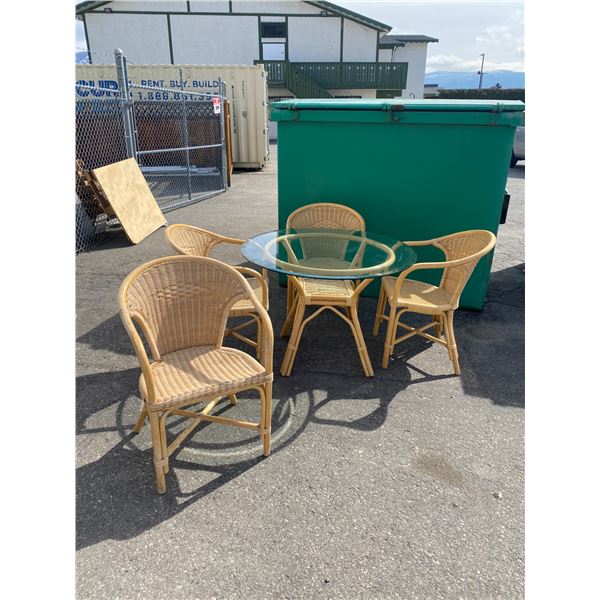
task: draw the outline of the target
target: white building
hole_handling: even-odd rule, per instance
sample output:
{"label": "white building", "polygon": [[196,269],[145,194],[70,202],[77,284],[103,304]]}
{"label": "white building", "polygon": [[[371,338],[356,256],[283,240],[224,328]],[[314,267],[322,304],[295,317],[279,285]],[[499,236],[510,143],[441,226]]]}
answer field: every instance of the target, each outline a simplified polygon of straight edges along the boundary
{"label": "white building", "polygon": [[265,63],[269,79],[269,98],[302,97],[423,97],[427,44],[439,40],[425,36],[389,35],[390,26],[331,3],[322,1],[247,1],[233,0],[187,1],[173,0],[168,2],[146,1],[80,2],[76,8],[77,17],[83,21],[90,63],[112,63],[115,48],[121,48],[130,62],[141,64],[233,64],[250,65],[260,61]]}

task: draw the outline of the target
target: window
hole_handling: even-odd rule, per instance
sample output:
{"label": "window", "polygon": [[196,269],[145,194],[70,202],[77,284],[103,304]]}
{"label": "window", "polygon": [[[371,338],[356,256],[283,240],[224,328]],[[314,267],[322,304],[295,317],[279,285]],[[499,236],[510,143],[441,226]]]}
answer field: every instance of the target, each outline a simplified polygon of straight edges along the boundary
{"label": "window", "polygon": [[287,33],[286,30],[286,25],[285,21],[281,22],[261,22],[261,38],[285,38]]}
{"label": "window", "polygon": [[376,98],[398,98],[403,96],[403,89],[377,89],[376,92]]}
{"label": "window", "polygon": [[281,61],[285,60],[285,43],[262,43],[262,59],[266,61]]}

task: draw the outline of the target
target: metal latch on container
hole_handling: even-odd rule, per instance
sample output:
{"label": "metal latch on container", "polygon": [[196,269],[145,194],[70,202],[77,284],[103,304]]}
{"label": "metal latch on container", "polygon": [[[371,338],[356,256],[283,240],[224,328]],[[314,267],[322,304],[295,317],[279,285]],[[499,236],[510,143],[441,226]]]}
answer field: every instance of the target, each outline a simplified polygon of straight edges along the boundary
{"label": "metal latch on container", "polygon": [[397,104],[393,104],[388,111],[388,122],[396,121],[400,121],[400,114],[396,114],[405,111],[405,105]]}

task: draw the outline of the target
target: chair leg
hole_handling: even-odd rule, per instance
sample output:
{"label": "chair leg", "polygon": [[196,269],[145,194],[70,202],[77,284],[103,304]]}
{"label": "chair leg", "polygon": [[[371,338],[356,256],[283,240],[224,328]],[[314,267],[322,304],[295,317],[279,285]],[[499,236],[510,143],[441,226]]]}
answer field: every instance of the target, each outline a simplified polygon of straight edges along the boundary
{"label": "chair leg", "polygon": [[262,435],[263,443],[263,454],[266,458],[270,453],[272,407],[272,382],[268,382],[261,390],[261,427],[263,431]]}
{"label": "chair leg", "polygon": [[288,311],[285,322],[282,328],[280,333],[280,337],[286,337],[290,333],[293,323],[296,309],[298,300],[298,296],[295,296],[291,304],[291,307],[288,307]]}
{"label": "chair leg", "polygon": [[140,432],[145,422],[147,415],[148,415],[147,410],[145,405],[144,404],[133,429],[133,433],[137,433],[136,434]]}
{"label": "chair leg", "polygon": [[235,394],[229,394],[229,399],[230,405],[237,405],[237,398]]}
{"label": "chair leg", "polygon": [[375,320],[373,331],[373,335],[376,336],[378,335],[380,325],[383,319],[385,311],[386,296],[385,291],[383,285],[381,285],[379,297],[376,311]]}
{"label": "chair leg", "polygon": [[451,358],[454,366],[455,374],[460,376],[461,372],[458,357],[458,353],[454,331],[453,319],[454,315],[454,311],[449,311],[447,314],[446,325],[447,323],[447,330],[446,332],[448,344],[449,349],[451,353]]}
{"label": "chair leg", "polygon": [[446,342],[446,347],[450,361],[451,360],[452,362],[453,358],[452,351],[450,345],[450,341],[448,335],[448,321],[447,314],[445,313],[441,315],[443,324],[443,331]]}
{"label": "chair leg", "polygon": [[164,466],[166,460],[168,463],[168,457],[163,455],[163,448],[160,421],[158,414],[152,410],[149,415],[152,439],[153,457],[157,490],[159,494],[165,493],[166,489],[165,473]]}
{"label": "chair leg", "polygon": [[261,355],[261,350],[262,330],[262,326],[260,318],[256,318],[257,331],[257,335],[256,342],[257,342],[256,349],[256,357],[259,359]]}
{"label": "chair leg", "polygon": [[294,285],[288,276],[287,283],[287,313],[289,314],[293,306],[296,297],[295,292]]}
{"label": "chair leg", "polygon": [[297,351],[301,335],[301,327],[305,311],[305,305],[303,300],[298,293],[297,300],[297,306],[295,312],[293,327],[284,358],[281,369],[281,376],[290,376]]}
{"label": "chair leg", "polygon": [[161,440],[161,446],[163,459],[167,459],[162,461],[163,463],[163,470],[166,475],[169,471],[168,452],[168,448],[166,430],[166,419],[170,412],[165,412],[161,414],[159,421]]}
{"label": "chair leg", "polygon": [[394,345],[393,341],[395,337],[396,327],[396,306],[390,306],[390,310],[388,320],[388,325],[386,333],[386,337],[384,345],[384,351],[382,363],[382,368],[388,368],[390,356],[393,350]]}
{"label": "chair leg", "polygon": [[291,288],[291,283],[288,277],[286,284],[287,302],[287,309],[288,313],[291,305],[291,297],[292,293]]}
{"label": "chair leg", "polygon": [[440,315],[435,315],[434,314],[433,319],[436,323],[435,328],[434,326],[435,335],[436,337],[441,338],[442,330],[443,329],[442,324],[443,323],[442,318]]}
{"label": "chair leg", "polygon": [[357,307],[353,304],[350,308],[350,317],[353,324],[353,332],[365,374],[368,378],[374,376],[374,372],[370,360],[358,317]]}

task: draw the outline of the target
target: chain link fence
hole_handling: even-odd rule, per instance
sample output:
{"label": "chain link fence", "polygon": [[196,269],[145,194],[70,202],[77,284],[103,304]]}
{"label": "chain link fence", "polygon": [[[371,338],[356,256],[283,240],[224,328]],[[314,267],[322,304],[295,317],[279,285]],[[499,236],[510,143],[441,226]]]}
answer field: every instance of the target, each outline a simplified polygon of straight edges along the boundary
{"label": "chain link fence", "polygon": [[161,210],[165,212],[191,204],[225,191],[227,186],[227,166],[224,113],[225,86],[221,82],[219,94],[206,94],[173,89],[128,84],[125,59],[117,56],[117,67],[120,71],[119,84],[106,81],[107,87],[93,87],[76,83],[76,151],[77,167],[76,190],[76,252],[92,248],[120,230],[119,222],[107,205],[102,203],[94,192],[94,183],[89,171],[99,167],[132,157],[136,159]]}
{"label": "chain link fence", "polygon": [[103,242],[109,237],[121,231],[120,223],[114,216],[108,214],[91,187],[88,172],[93,169],[128,158],[121,105],[121,101],[117,98],[102,94],[98,89],[78,85],[76,105],[76,200],[76,252],[85,251]]}

